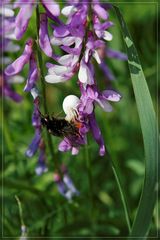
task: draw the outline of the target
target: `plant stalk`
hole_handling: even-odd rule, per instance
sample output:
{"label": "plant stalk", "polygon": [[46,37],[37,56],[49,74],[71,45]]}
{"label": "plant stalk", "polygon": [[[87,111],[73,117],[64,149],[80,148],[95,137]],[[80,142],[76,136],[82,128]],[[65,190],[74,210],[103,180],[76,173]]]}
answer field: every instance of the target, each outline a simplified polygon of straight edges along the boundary
{"label": "plant stalk", "polygon": [[[39,67],[40,76],[42,91],[43,98],[42,100],[43,104],[44,114],[48,114],[48,111],[46,97],[46,91],[44,79],[45,78],[43,69],[44,63],[43,65],[43,60],[39,44],[39,36],[40,20],[40,16],[39,7],[37,3],[36,12],[36,18],[37,36],[37,42],[36,40],[37,48],[37,55]],[[58,172],[60,172],[56,154],[55,154],[52,142],[51,135],[46,130],[47,134],[47,138],[48,144],[52,158],[53,157],[55,168]]]}

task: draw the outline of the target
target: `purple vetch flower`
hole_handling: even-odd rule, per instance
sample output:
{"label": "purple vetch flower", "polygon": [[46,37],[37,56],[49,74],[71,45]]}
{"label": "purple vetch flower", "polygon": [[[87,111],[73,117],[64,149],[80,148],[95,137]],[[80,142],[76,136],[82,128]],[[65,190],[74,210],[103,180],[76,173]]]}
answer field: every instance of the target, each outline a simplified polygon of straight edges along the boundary
{"label": "purple vetch flower", "polygon": [[14,12],[12,8],[12,4],[10,2],[12,1],[8,0],[3,0],[0,7],[0,15],[4,16],[5,17],[13,17],[14,16]]}
{"label": "purple vetch flower", "polygon": [[[62,46],[60,47],[68,54],[64,54],[66,55],[60,57],[60,56],[56,59],[57,61],[60,65],[47,64],[48,70],[48,74],[45,78],[46,81],[50,83],[54,83],[63,82],[68,80],[77,72],[79,64],[78,66],[78,64],[79,56],[81,51],[82,45],[82,40],[80,37],[68,36],[64,38],[57,38],[55,37],[51,38],[51,43],[54,45]],[[74,44],[76,46],[73,48],[69,47]]]}
{"label": "purple vetch flower", "polygon": [[54,17],[58,17],[60,14],[60,9],[58,4],[53,0],[48,1],[46,0],[42,0],[42,3],[44,7],[49,14]]}
{"label": "purple vetch flower", "polygon": [[27,157],[31,157],[35,154],[39,147],[39,145],[41,141],[42,138],[41,133],[40,115],[40,114],[38,110],[39,108],[39,96],[34,97],[36,96],[35,95],[33,92],[34,88],[32,91],[32,92],[34,99],[34,109],[32,117],[32,125],[33,125],[35,129],[35,133],[34,138],[33,138],[31,143],[26,151],[26,153],[25,153]]}
{"label": "purple vetch flower", "polygon": [[65,137],[60,143],[58,147],[59,151],[63,152],[70,151],[71,151],[72,155],[76,155],[80,152],[79,151],[80,146],[86,144],[86,141],[85,136],[78,137],[80,138],[73,136],[68,137],[67,138]]}
{"label": "purple vetch flower", "polygon": [[[37,4],[35,0],[27,0],[23,1],[17,0],[14,5],[15,8],[20,8],[20,9],[17,16],[16,15],[15,27],[15,31],[16,39],[20,40],[26,31],[30,20],[30,19],[32,15],[33,11]],[[52,16],[58,16],[60,12],[59,9],[59,5],[54,2],[53,0],[49,2],[46,0],[42,0],[42,4],[43,6],[46,10]]]}
{"label": "purple vetch flower", "polygon": [[72,202],[72,198],[79,195],[79,193],[75,186],[74,185],[73,181],[72,180],[68,174],[67,172],[63,173],[63,170],[62,173],[62,177],[58,172],[54,173],[54,174],[53,178],[55,183],[56,183],[59,193],[63,196],[70,202]]}
{"label": "purple vetch flower", "polygon": [[34,108],[32,116],[32,125],[36,128],[41,128],[40,114],[39,111],[39,101],[38,103],[39,99],[37,97],[34,101]]}
{"label": "purple vetch flower", "polygon": [[[18,103],[22,101],[22,96],[21,96],[13,90],[11,84],[16,82],[17,81],[18,83],[18,80],[23,81],[23,77],[22,79],[20,76],[9,77],[5,76],[5,74],[1,75],[0,76],[0,85],[1,93],[2,97],[6,97],[9,98]],[[15,78],[17,77],[17,79]]]}
{"label": "purple vetch flower", "polygon": [[127,55],[119,51],[114,50],[109,48],[107,48],[106,51],[106,56],[110,58],[113,58],[121,60],[127,61],[128,58]]}
{"label": "purple vetch flower", "polygon": [[[20,9],[18,15],[16,16],[15,27],[15,35],[17,40],[20,40],[24,34],[28,26],[29,21],[32,15],[33,10],[34,6],[34,0],[29,1],[29,0],[23,3],[19,1],[17,2],[15,3],[15,7],[20,7]],[[19,2],[19,5],[18,3]]]}
{"label": "purple vetch flower", "polygon": [[69,176],[67,167],[64,165],[62,165],[61,168],[61,170],[63,174],[63,181],[66,185],[72,192],[73,193],[78,196],[80,194],[78,190],[76,188],[70,176]]}
{"label": "purple vetch flower", "polygon": [[7,66],[5,70],[5,74],[8,76],[12,76],[22,71],[22,70],[25,65],[25,64],[29,63],[29,73],[28,78],[26,84],[24,88],[24,91],[31,91],[32,87],[33,89],[38,78],[38,70],[36,61],[35,56],[33,52],[33,45],[34,43],[32,39],[28,39],[25,45],[24,51],[23,52],[21,56],[17,58],[14,62]]}
{"label": "purple vetch flower", "polygon": [[[1,35],[0,42],[0,48],[3,55],[2,61],[1,63],[3,66],[12,62],[12,61],[11,57],[5,56],[6,52],[15,52],[19,51],[20,47],[11,40],[15,39],[14,33],[15,23],[15,19],[14,14],[13,7],[9,0],[5,0],[2,4],[2,7],[0,7],[0,19],[2,23],[0,27],[0,37]],[[1,92],[2,96],[9,98],[16,102],[21,102],[22,100],[22,96],[21,96],[15,92],[13,87],[12,84],[15,83],[19,83],[24,81],[23,77],[16,75],[12,76],[8,76],[2,71],[0,78],[0,84]]]}
{"label": "purple vetch flower", "polygon": [[65,98],[63,102],[63,109],[66,115],[66,119],[74,124],[78,129],[80,135],[73,136],[69,136],[64,138],[59,145],[59,150],[63,152],[70,151],[72,152],[72,156],[78,154],[80,146],[87,144],[87,140],[86,135],[89,131],[91,131],[95,140],[99,146],[99,153],[102,157],[105,153],[105,146],[103,138],[100,130],[96,121],[94,112],[95,104],[97,102],[104,111],[108,112],[112,111],[112,107],[108,101],[118,102],[121,97],[118,93],[112,90],[105,90],[101,92],[98,90],[96,85],[88,85],[85,88],[81,82],[80,84],[81,94],[82,94],[80,99],[73,95],[70,95]]}
{"label": "purple vetch flower", "polygon": [[96,121],[94,112],[92,112],[92,113],[88,115],[89,121],[89,123],[90,129],[92,133],[95,140],[99,146],[99,154],[100,156],[104,156],[106,152],[105,148],[105,144],[100,130]]}
{"label": "purple vetch flower", "polygon": [[11,80],[11,78],[7,78],[4,74],[3,76],[0,76],[0,84],[1,92],[2,96],[7,97],[18,103],[19,102],[21,102],[23,98],[21,97],[23,96],[21,96],[13,90],[10,83],[9,84],[9,80]]}
{"label": "purple vetch flower", "polygon": [[16,59],[13,63],[6,67],[5,72],[5,73],[7,76],[11,76],[16,74],[20,72],[23,68],[25,64],[29,62],[33,49],[32,51],[33,44],[33,41],[34,40],[30,39],[26,42],[25,46],[24,51],[20,57]]}
{"label": "purple vetch flower", "polygon": [[49,170],[47,169],[49,168],[47,168],[45,160],[46,160],[45,149],[45,145],[43,140],[41,138],[41,141],[39,145],[39,156],[37,166],[35,170],[35,171],[37,175],[41,175]]}
{"label": "purple vetch flower", "polygon": [[78,71],[79,65],[79,61],[83,43],[83,39],[84,37],[87,18],[87,14],[88,4],[84,3],[85,4],[80,4],[78,9],[73,7],[73,8],[63,7],[62,12],[68,19],[66,24],[65,24],[61,22],[57,25],[52,25],[53,29],[54,29],[53,33],[53,37],[51,37],[51,44],[59,46],[62,50],[66,52],[67,53],[63,56],[57,56],[56,60],[59,65],[54,65],[48,64],[49,67],[47,77],[46,75],[45,79],[47,82],[52,83],[64,82],[68,80]]}
{"label": "purple vetch flower", "polygon": [[35,134],[34,138],[33,138],[31,143],[26,151],[25,155],[30,158],[35,154],[38,149],[40,143],[41,137],[41,133],[39,129],[37,128],[35,132]]}
{"label": "purple vetch flower", "polygon": [[0,41],[0,47],[1,51],[6,52],[12,52],[10,53],[15,52],[19,51],[20,48],[19,45],[15,44],[9,39],[4,38],[3,41],[1,38]]}
{"label": "purple vetch flower", "polygon": [[120,94],[112,90],[105,90],[101,92],[98,89],[96,85],[87,85],[87,86],[85,89],[81,83],[81,92],[82,94],[80,100],[81,102],[79,107],[79,111],[83,112],[83,114],[90,114],[93,112],[94,106],[95,103],[99,104],[99,105],[104,111],[108,112],[112,111],[112,107],[108,101],[118,102],[121,98]]}
{"label": "purple vetch flower", "polygon": [[39,37],[39,43],[41,48],[47,56],[52,57],[53,52],[52,49],[49,38],[48,33],[48,28],[47,30],[48,24],[47,15],[45,14],[41,14],[40,17],[40,22]]}
{"label": "purple vetch flower", "polygon": [[[74,56],[70,54],[67,55],[65,55],[59,59],[59,62],[63,63],[62,62],[62,61],[65,62],[65,65],[54,65],[48,64],[45,66],[49,67],[48,70],[48,74],[45,78],[46,82],[51,83],[55,83],[64,82],[70,79],[74,74],[77,68],[76,64],[78,60],[76,57],[74,62]],[[70,66],[69,64],[70,62]]]}
{"label": "purple vetch flower", "polygon": [[25,84],[24,91],[31,91],[32,87],[33,89],[38,78],[38,70],[37,65],[34,54],[33,52],[30,57],[29,64],[29,74],[26,85]]}
{"label": "purple vetch flower", "polygon": [[45,144],[41,132],[41,118],[39,108],[40,101],[38,91],[35,86],[34,88],[31,89],[31,95],[33,96],[34,102],[34,108],[32,116],[32,124],[35,129],[35,135],[25,154],[26,154],[27,157],[32,157],[38,150],[39,152],[39,154],[37,166],[36,165],[35,171],[37,175],[40,175],[44,173],[48,170],[46,164]]}
{"label": "purple vetch flower", "polygon": [[103,60],[100,65],[100,67],[104,73],[108,80],[112,81],[115,80],[115,77],[107,65]]}
{"label": "purple vetch flower", "polygon": [[113,37],[111,33],[108,31],[108,27],[109,28],[113,26],[113,23],[111,21],[107,21],[103,23],[101,23],[101,22],[98,17],[99,16],[95,16],[94,19],[94,26],[95,34],[96,34],[98,38],[103,39],[107,41],[111,41]]}

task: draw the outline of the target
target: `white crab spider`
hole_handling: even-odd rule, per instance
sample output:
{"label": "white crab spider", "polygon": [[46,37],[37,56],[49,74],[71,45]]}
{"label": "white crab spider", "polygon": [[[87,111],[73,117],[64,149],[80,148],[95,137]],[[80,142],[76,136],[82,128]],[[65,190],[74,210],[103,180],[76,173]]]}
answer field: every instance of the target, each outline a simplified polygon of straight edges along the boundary
{"label": "white crab spider", "polygon": [[68,96],[64,98],[63,103],[63,109],[66,115],[65,119],[68,121],[71,121],[76,119],[78,115],[78,111],[77,108],[80,102],[80,100],[77,96],[73,95],[68,95]]}

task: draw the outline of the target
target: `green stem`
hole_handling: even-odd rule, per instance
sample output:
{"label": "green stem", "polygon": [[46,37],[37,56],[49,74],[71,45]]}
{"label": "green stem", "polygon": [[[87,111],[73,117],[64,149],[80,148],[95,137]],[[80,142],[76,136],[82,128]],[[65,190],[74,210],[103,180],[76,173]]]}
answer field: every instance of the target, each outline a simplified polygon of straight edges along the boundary
{"label": "green stem", "polygon": [[88,39],[88,35],[92,21],[92,9],[91,4],[89,4],[88,15],[88,17],[85,29],[85,34],[82,44],[82,48],[79,59],[79,63],[80,63],[84,55],[85,50],[86,48],[86,44]]}
{"label": "green stem", "polygon": [[[43,65],[43,60],[39,44],[39,36],[40,20],[40,16],[39,7],[37,4],[36,11],[36,17],[37,35],[37,42],[36,40],[37,46],[37,55],[39,67],[40,77],[42,90],[43,100],[42,99],[43,103],[44,113],[47,114],[48,114],[48,111],[46,97],[46,91],[44,79],[45,78],[43,69],[44,63]],[[59,170],[59,165],[58,163],[56,154],[55,154],[52,142],[51,135],[50,135],[47,130],[47,136],[48,144],[50,151],[52,157],[55,165],[55,168],[58,172]]]}
{"label": "green stem", "polygon": [[23,215],[21,203],[17,195],[15,195],[15,198],[17,202],[19,210],[19,214],[20,218],[21,226],[25,226],[23,218]]}

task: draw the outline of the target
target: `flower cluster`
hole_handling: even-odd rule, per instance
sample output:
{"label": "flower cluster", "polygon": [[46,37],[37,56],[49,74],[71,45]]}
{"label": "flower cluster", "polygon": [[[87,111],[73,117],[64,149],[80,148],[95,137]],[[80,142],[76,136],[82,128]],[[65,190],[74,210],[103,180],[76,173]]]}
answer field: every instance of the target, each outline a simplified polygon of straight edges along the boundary
{"label": "flower cluster", "polygon": [[26,151],[26,156],[30,158],[39,150],[39,154],[38,163],[36,168],[35,171],[37,175],[40,175],[48,170],[46,166],[45,145],[45,143],[42,136],[41,131],[41,122],[39,108],[39,97],[36,88],[32,88],[31,93],[33,97],[34,101],[34,108],[32,118],[32,125],[33,125],[35,129],[35,133],[34,138],[33,138],[31,143]]}
{"label": "flower cluster", "polygon": [[[78,83],[80,88],[81,96],[79,102],[75,107],[77,112],[76,121],[81,122],[79,130],[80,136],[65,137],[59,146],[59,151],[66,151],[71,150],[73,154],[77,154],[81,145],[86,143],[86,133],[90,130],[99,146],[99,153],[102,157],[105,153],[105,144],[99,128],[95,118],[94,108],[97,102],[104,111],[108,112],[112,111],[112,108],[108,101],[118,102],[121,98],[120,94],[112,90],[105,90],[101,92],[98,88],[98,82],[95,78],[94,68],[94,64],[93,60],[95,59],[110,80],[114,79],[106,65],[105,67],[104,59],[106,55],[112,57],[120,58],[124,60],[126,58],[124,54],[112,50],[107,47],[105,41],[112,41],[112,34],[107,30],[114,24],[108,20],[108,12],[98,1],[94,2],[94,1],[88,3],[84,2],[82,5],[78,0],[77,3],[64,7],[61,12],[67,18],[66,23],[60,21],[56,25],[52,25],[54,30],[51,39],[51,44],[54,46],[58,46],[66,53],[62,56],[56,56],[56,60],[58,64],[47,63],[48,73],[44,79],[49,83],[58,83],[67,81],[72,78],[72,76],[78,73]],[[73,116],[72,120],[69,116],[70,121],[75,122],[75,119],[73,106],[74,99],[71,97],[68,101],[69,114]],[[72,110],[74,114],[71,114]]]}
{"label": "flower cluster", "polygon": [[[61,9],[64,21],[60,17],[60,6],[54,1],[41,0],[39,4],[36,0],[18,0],[10,2],[10,0],[5,0],[0,13],[4,15],[2,27],[0,33],[3,37],[0,45],[3,52],[8,51],[16,51],[20,50],[19,46],[13,43],[13,40],[20,40],[25,34],[28,28],[30,20],[34,11],[36,11],[37,21],[37,35],[36,40],[33,35],[25,43],[24,49],[19,57],[5,68],[5,71],[1,73],[0,82],[3,87],[3,93],[16,101],[20,101],[21,97],[12,91],[10,87],[10,81],[18,82],[19,74],[27,63],[29,66],[29,71],[24,88],[24,92],[30,92],[34,99],[33,103],[34,107],[32,118],[32,124],[35,129],[35,134],[33,139],[26,152],[26,156],[31,157],[39,150],[38,164],[35,170],[38,175],[47,171],[46,163],[45,144],[45,140],[42,135],[42,128],[40,108],[40,97],[37,91],[37,82],[40,77],[41,69],[38,68],[37,62],[41,62],[39,55],[42,51],[49,59],[46,64],[48,72],[44,79],[46,82],[55,84],[65,82],[71,80],[73,76],[77,76],[77,84],[80,93],[78,97],[74,95],[70,95],[65,98],[63,102],[63,109],[66,115],[65,119],[69,124],[72,134],[63,135],[64,139],[60,143],[58,149],[63,152],[70,151],[74,155],[78,153],[81,146],[87,144],[87,133],[91,132],[95,140],[99,146],[99,155],[104,156],[106,152],[105,144],[100,129],[96,120],[95,111],[96,105],[99,105],[103,111],[108,112],[112,111],[112,107],[109,102],[118,102],[121,98],[120,94],[112,89],[104,89],[102,92],[99,88],[99,80],[95,75],[95,67],[99,66],[105,74],[104,80],[113,80],[114,76],[106,64],[106,58],[116,58],[122,60],[126,60],[126,55],[118,51],[113,50],[108,47],[108,43],[113,37],[109,29],[114,25],[109,19],[109,14],[110,4],[102,4],[97,0],[84,1],[77,0],[73,1],[67,0],[68,4]],[[74,185],[65,167],[61,167],[60,172],[56,169],[54,176],[54,180],[61,194],[71,201],[72,197],[79,194]],[[55,51],[58,47],[62,55],[57,55]],[[18,14],[14,17],[14,9],[19,9]],[[39,12],[39,5],[41,6],[42,12]],[[8,60],[4,58],[5,62]]]}
{"label": "flower cluster", "polygon": [[1,63],[2,69],[0,72],[0,82],[1,94],[6,97],[8,97],[14,101],[17,102],[21,102],[22,98],[20,95],[13,90],[12,85],[14,83],[19,83],[23,82],[24,78],[18,75],[12,76],[8,76],[4,73],[3,69],[5,65],[10,63],[13,60],[9,57],[4,55],[8,52],[14,53],[15,52],[19,51],[20,47],[16,44],[13,42],[15,38],[14,37],[13,31],[15,24],[15,19],[14,12],[10,3],[10,1],[5,1],[5,3],[6,3],[4,7],[0,7],[0,19],[1,23],[0,30],[0,48],[3,55],[2,62]]}

